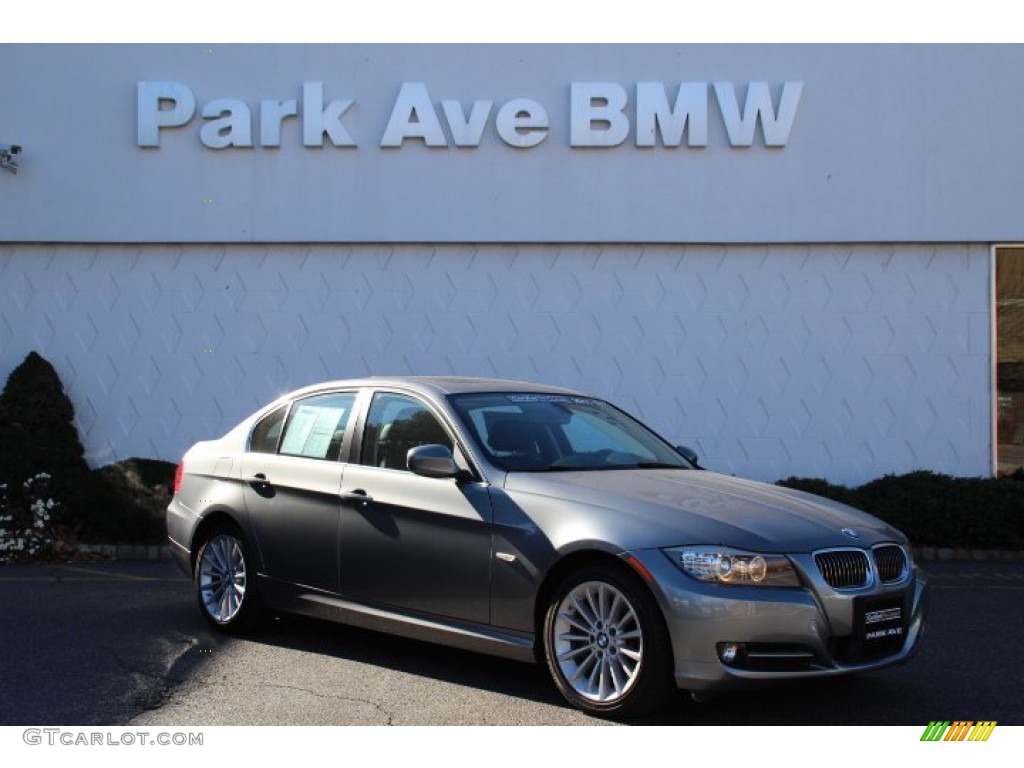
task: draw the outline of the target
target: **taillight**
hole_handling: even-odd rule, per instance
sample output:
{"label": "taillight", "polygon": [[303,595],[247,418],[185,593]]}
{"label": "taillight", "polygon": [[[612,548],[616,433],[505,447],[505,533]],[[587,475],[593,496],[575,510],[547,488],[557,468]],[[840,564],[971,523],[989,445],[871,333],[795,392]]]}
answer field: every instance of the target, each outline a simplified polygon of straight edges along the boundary
{"label": "taillight", "polygon": [[179,491],[181,487],[184,470],[184,464],[183,460],[177,466],[174,478],[173,489],[173,493],[176,495]]}

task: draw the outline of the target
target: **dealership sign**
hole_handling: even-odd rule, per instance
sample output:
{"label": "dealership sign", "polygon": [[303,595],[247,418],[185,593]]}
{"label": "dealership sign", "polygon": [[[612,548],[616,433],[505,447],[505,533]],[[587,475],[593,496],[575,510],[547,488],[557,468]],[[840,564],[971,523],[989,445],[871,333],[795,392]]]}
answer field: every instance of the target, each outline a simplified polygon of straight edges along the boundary
{"label": "dealership sign", "polygon": [[[539,145],[553,133],[562,133],[572,148],[610,148],[622,145],[632,136],[635,147],[707,147],[709,116],[714,108],[720,116],[730,147],[752,147],[759,124],[766,147],[786,147],[802,93],[803,82],[785,82],[778,90],[777,102],[767,82],[749,82],[741,104],[740,89],[732,82],[685,82],[672,86],[659,82],[637,82],[632,103],[626,87],[612,82],[573,82],[569,90],[569,124],[564,128],[553,126],[546,106],[531,98],[515,98],[496,105],[493,100],[475,99],[467,110],[459,100],[435,101],[424,82],[403,82],[376,147],[398,149],[410,141],[436,148],[478,148],[486,132],[492,131],[503,144],[524,150]],[[137,146],[159,149],[164,132],[196,125],[200,142],[211,149],[281,147],[282,126],[288,119],[300,122],[303,147],[358,148],[353,99],[326,99],[322,81],[302,82],[302,99],[262,99],[254,109],[238,98],[217,98],[200,105],[189,86],[175,81],[142,81],[137,84]]]}

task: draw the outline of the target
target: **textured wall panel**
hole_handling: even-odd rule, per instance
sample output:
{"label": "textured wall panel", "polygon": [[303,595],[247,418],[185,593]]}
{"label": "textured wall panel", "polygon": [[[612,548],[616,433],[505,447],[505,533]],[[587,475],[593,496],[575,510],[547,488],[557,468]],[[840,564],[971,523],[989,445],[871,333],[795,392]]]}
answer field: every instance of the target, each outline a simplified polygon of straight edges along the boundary
{"label": "textured wall panel", "polygon": [[715,469],[768,480],[795,474],[852,483],[919,468],[965,475],[988,475],[991,463],[989,253],[985,246],[605,246],[92,246],[0,245],[0,376],[4,377],[34,348],[54,363],[75,405],[84,442],[93,465],[135,455],[174,459],[194,440],[216,436],[280,392],[324,379],[375,374],[456,374],[521,378],[580,388],[612,399],[652,424],[671,440],[691,445]]}

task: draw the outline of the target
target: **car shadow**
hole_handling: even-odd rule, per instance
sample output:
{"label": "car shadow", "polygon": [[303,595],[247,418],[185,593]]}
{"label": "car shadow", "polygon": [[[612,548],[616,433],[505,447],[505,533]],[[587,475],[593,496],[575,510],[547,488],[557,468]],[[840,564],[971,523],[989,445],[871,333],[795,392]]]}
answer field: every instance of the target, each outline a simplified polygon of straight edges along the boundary
{"label": "car shadow", "polygon": [[[627,725],[787,725],[916,724],[921,720],[907,704],[908,685],[903,671],[898,668],[850,677],[767,684],[698,701],[681,690],[660,713],[630,720]],[[571,710],[555,689],[544,666],[504,659],[306,617],[288,616],[277,618],[268,628],[246,638],[253,642],[355,662]],[[582,716],[583,720],[598,724],[603,720]]]}
{"label": "car shadow", "polygon": [[304,616],[287,615],[278,617],[267,627],[245,638],[249,641],[376,666],[403,673],[466,686],[560,707],[565,703],[549,682],[546,669],[539,665],[500,658]]}

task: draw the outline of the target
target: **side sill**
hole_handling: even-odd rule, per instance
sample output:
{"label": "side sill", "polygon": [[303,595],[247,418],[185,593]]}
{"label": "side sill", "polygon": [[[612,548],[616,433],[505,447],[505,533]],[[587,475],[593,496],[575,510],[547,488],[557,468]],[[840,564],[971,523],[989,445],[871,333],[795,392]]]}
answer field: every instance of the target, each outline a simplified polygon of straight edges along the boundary
{"label": "side sill", "polygon": [[536,663],[533,635],[470,622],[404,613],[346,600],[338,596],[311,588],[286,584],[260,574],[259,578],[261,595],[269,605],[284,612],[294,613],[403,637],[515,660]]}

